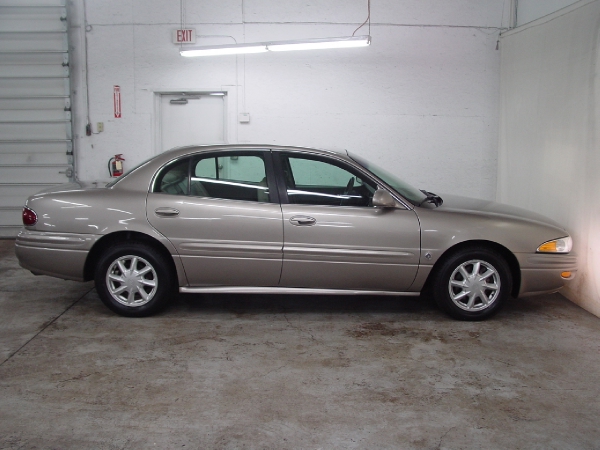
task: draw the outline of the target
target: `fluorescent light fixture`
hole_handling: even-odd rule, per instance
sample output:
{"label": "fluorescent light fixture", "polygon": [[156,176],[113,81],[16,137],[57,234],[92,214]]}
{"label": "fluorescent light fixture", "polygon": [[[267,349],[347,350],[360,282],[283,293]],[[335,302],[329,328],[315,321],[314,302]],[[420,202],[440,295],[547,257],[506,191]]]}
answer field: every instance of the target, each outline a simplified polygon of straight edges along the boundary
{"label": "fluorescent light fixture", "polygon": [[268,43],[267,47],[269,51],[291,51],[300,50],[323,49],[341,48],[362,47],[370,45],[370,36],[357,36],[355,37],[325,38],[310,39],[299,41],[285,41]]}
{"label": "fluorescent light fixture", "polygon": [[191,47],[181,50],[180,55],[188,57],[202,56],[225,55],[256,53],[260,53],[268,51],[285,51],[340,48],[363,47],[370,45],[371,41],[370,35],[364,36],[356,36],[332,38],[320,38],[301,40],[255,43],[197,47]]}
{"label": "fluorescent light fixture", "polygon": [[266,44],[254,43],[256,44],[241,44],[225,45],[187,48],[187,49],[179,51],[181,55],[186,57],[205,56],[221,55],[244,54],[267,52]]}

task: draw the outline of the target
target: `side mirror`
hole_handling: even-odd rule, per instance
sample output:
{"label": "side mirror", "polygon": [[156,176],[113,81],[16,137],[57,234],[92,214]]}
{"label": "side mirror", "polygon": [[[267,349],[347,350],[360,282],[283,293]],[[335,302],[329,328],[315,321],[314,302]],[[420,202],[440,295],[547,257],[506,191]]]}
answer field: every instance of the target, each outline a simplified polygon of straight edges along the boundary
{"label": "side mirror", "polygon": [[383,189],[378,188],[373,195],[372,204],[374,207],[387,208],[392,208],[396,207],[396,201],[389,192]]}

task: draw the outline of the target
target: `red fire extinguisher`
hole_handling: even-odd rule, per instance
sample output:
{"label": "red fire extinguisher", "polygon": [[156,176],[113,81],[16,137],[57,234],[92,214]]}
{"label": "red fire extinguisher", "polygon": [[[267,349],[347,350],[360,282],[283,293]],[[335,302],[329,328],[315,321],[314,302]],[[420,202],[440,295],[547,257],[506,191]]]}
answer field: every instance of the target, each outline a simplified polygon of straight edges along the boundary
{"label": "red fire extinguisher", "polygon": [[113,157],[109,159],[108,166],[109,173],[111,177],[118,177],[122,175],[124,170],[123,169],[123,161],[125,161],[122,154],[118,154]]}

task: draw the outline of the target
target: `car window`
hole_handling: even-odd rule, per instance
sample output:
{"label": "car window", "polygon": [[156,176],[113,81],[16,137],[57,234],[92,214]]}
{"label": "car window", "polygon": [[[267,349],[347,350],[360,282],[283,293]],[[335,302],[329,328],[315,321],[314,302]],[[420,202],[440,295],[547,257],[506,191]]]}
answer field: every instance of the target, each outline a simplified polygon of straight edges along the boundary
{"label": "car window", "polygon": [[350,153],[349,156],[369,171],[381,179],[414,205],[419,206],[427,199],[427,195],[422,191],[412,186],[381,168],[380,168],[369,162]]}
{"label": "car window", "polygon": [[265,163],[261,155],[245,155],[213,156],[197,157],[193,160],[190,187],[190,195],[197,196],[218,198],[249,201],[270,202]]}
{"label": "car window", "polygon": [[370,180],[365,180],[357,173],[352,172],[348,169],[334,163],[310,158],[284,155],[282,160],[285,183],[289,202],[295,204],[304,204],[340,206],[370,206],[376,188]]}
{"label": "car window", "polygon": [[187,195],[189,187],[189,158],[183,158],[185,159],[175,161],[165,166],[157,176],[154,187],[154,192],[159,192],[174,195]]}

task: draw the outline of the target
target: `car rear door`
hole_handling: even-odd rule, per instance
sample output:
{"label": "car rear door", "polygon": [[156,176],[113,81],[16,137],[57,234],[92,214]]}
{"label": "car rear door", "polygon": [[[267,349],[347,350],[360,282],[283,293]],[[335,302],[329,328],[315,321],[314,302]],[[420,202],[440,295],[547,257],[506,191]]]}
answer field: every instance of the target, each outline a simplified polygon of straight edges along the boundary
{"label": "car rear door", "polygon": [[173,243],[180,255],[190,286],[278,286],[281,271],[283,238],[281,210],[273,177],[272,163],[269,151],[241,150],[215,153],[203,153],[171,162],[158,172],[147,200],[147,216],[150,223]]}
{"label": "car rear door", "polygon": [[300,153],[274,153],[277,159],[276,166],[280,175],[284,234],[283,265],[280,285],[284,287],[300,287],[330,289],[370,290],[399,292],[408,290],[413,282],[419,265],[420,243],[420,228],[418,218],[413,210],[406,208],[376,208],[371,205],[372,196],[377,187],[375,183],[363,174],[342,161],[326,157]]}

